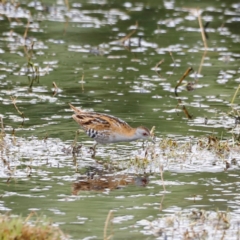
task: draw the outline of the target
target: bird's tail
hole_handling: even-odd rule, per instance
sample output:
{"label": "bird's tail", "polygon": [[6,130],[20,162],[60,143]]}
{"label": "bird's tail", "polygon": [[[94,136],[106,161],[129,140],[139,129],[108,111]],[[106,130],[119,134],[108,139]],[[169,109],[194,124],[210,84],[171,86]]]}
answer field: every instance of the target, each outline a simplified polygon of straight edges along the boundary
{"label": "bird's tail", "polygon": [[81,113],[84,111],[80,109],[75,107],[71,104],[69,103],[70,108],[76,113]]}

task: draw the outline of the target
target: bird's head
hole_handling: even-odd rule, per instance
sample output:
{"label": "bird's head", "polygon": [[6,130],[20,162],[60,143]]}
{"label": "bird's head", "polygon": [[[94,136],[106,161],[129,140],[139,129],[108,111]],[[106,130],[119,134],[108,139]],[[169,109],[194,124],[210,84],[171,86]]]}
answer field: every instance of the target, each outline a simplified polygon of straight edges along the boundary
{"label": "bird's head", "polygon": [[150,129],[148,129],[145,127],[141,126],[137,128],[136,131],[136,136],[140,139],[149,140],[153,142],[154,142],[154,141],[149,130]]}

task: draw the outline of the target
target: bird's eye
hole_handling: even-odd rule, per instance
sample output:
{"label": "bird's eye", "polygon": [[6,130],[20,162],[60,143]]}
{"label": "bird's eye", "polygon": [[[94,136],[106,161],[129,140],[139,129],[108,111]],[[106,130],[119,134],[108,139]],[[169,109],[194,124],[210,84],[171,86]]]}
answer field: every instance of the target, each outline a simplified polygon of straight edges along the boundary
{"label": "bird's eye", "polygon": [[148,136],[148,133],[144,132],[143,135],[144,136]]}

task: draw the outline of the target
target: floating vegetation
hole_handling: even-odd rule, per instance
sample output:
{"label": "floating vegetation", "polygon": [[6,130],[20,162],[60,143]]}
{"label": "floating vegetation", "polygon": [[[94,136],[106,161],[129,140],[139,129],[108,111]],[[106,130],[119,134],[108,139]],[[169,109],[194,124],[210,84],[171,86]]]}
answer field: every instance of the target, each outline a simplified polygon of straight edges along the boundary
{"label": "floating vegetation", "polygon": [[[145,151],[131,159],[131,160],[128,164],[128,171],[139,174],[142,173],[148,173],[161,172],[159,169],[163,168],[165,172],[166,170],[173,171],[187,171],[223,171],[229,169],[235,169],[240,167],[240,160],[239,156],[240,152],[240,143],[231,140],[225,140],[209,135],[210,136],[197,139],[192,138],[188,139],[176,140],[172,138],[165,138],[159,141],[157,146],[149,145]],[[232,159],[235,159],[235,164],[232,164]]]}
{"label": "floating vegetation", "polygon": [[45,218],[37,218],[37,220],[33,221],[30,222],[30,218],[35,214],[30,214],[25,220],[21,217],[12,216],[4,215],[0,215],[0,239],[5,240],[11,239],[20,240],[60,240],[69,239],[58,227],[54,226],[53,226],[51,222]]}
{"label": "floating vegetation", "polygon": [[[240,166],[240,146],[239,142],[228,139],[221,139],[213,135],[200,138],[170,138],[156,139],[156,144],[150,143],[137,150],[127,149],[129,156],[126,160],[125,156],[120,157],[117,152],[111,155],[110,162],[106,161],[109,165],[113,164],[116,168],[115,173],[123,171],[132,174],[159,173],[161,168],[163,168],[163,172],[167,170],[170,171],[224,171],[228,169],[238,169]],[[77,170],[83,168],[96,161],[92,156],[91,150],[86,146],[74,144],[73,145],[62,142],[58,139],[47,138],[43,139],[39,139],[35,137],[27,138],[20,138],[13,135],[6,134],[3,129],[1,135],[1,143],[0,148],[2,163],[4,167],[1,170],[4,177],[16,177],[25,175],[29,175],[29,171],[34,174],[36,167],[47,164],[58,167],[68,158],[68,164],[71,165],[71,161],[80,161],[81,165],[77,166]],[[117,183],[114,183],[115,179],[108,176],[107,179],[95,181],[91,179],[79,184],[80,188],[85,184],[85,189],[88,184],[90,190],[94,188],[93,183],[97,186],[99,184],[103,186],[106,182],[112,184],[111,189],[117,188]],[[105,158],[109,158],[109,150],[106,150],[106,153],[101,153]],[[104,145],[100,148],[105,149]],[[232,163],[235,158],[235,164]],[[103,165],[105,161],[101,161]],[[81,159],[85,159],[83,162]]]}
{"label": "floating vegetation", "polygon": [[227,211],[209,211],[194,209],[189,210],[176,211],[176,213],[161,214],[159,218],[152,221],[146,220],[146,219],[138,221],[134,227],[143,228],[141,231],[144,235],[153,235],[161,239],[182,239],[186,240],[191,239],[239,239],[240,235],[239,221],[238,216],[234,214]]}

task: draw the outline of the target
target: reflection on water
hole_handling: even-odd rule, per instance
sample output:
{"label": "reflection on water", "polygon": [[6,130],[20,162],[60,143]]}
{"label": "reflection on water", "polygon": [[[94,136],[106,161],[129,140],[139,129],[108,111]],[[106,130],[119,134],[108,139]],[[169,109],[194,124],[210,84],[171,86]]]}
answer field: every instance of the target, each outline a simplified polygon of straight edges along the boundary
{"label": "reflection on water", "polygon": [[[28,215],[30,210],[49,216],[75,239],[87,237],[98,238],[103,236],[105,220],[110,209],[115,237],[125,239],[129,236],[145,240],[144,234],[153,235],[162,239],[171,236],[176,221],[184,226],[191,226],[192,214],[196,213],[198,220],[208,222],[210,217],[213,224],[207,229],[209,237],[219,215],[213,210],[231,210],[220,219],[237,219],[239,200],[238,196],[239,188],[239,120],[238,91],[239,79],[238,48],[240,36],[238,29],[239,4],[231,0],[224,4],[216,2],[212,3],[205,1],[190,3],[145,1],[118,3],[106,1],[84,1],[75,4],[67,1],[46,2],[29,1],[25,3],[5,2],[0,3],[0,100],[0,116],[3,120],[1,125],[0,148],[1,153],[0,174],[1,178],[0,205],[1,212],[11,211],[15,214]],[[77,126],[71,118],[72,113],[67,105],[70,101],[83,108],[118,116],[134,126],[143,125],[150,128],[155,125],[156,145],[137,142],[113,145],[100,146],[94,160],[89,149],[94,143],[82,133],[78,138],[79,144],[73,153],[73,143]],[[191,232],[179,227],[179,236],[190,237]],[[120,180],[119,176],[133,177],[125,185]],[[190,66],[194,70],[181,81],[184,73]],[[96,189],[96,180],[105,191],[85,191]],[[205,232],[194,229],[195,234],[204,237]],[[232,233],[234,225],[231,221],[228,234]],[[218,228],[227,228],[222,225]]]}

